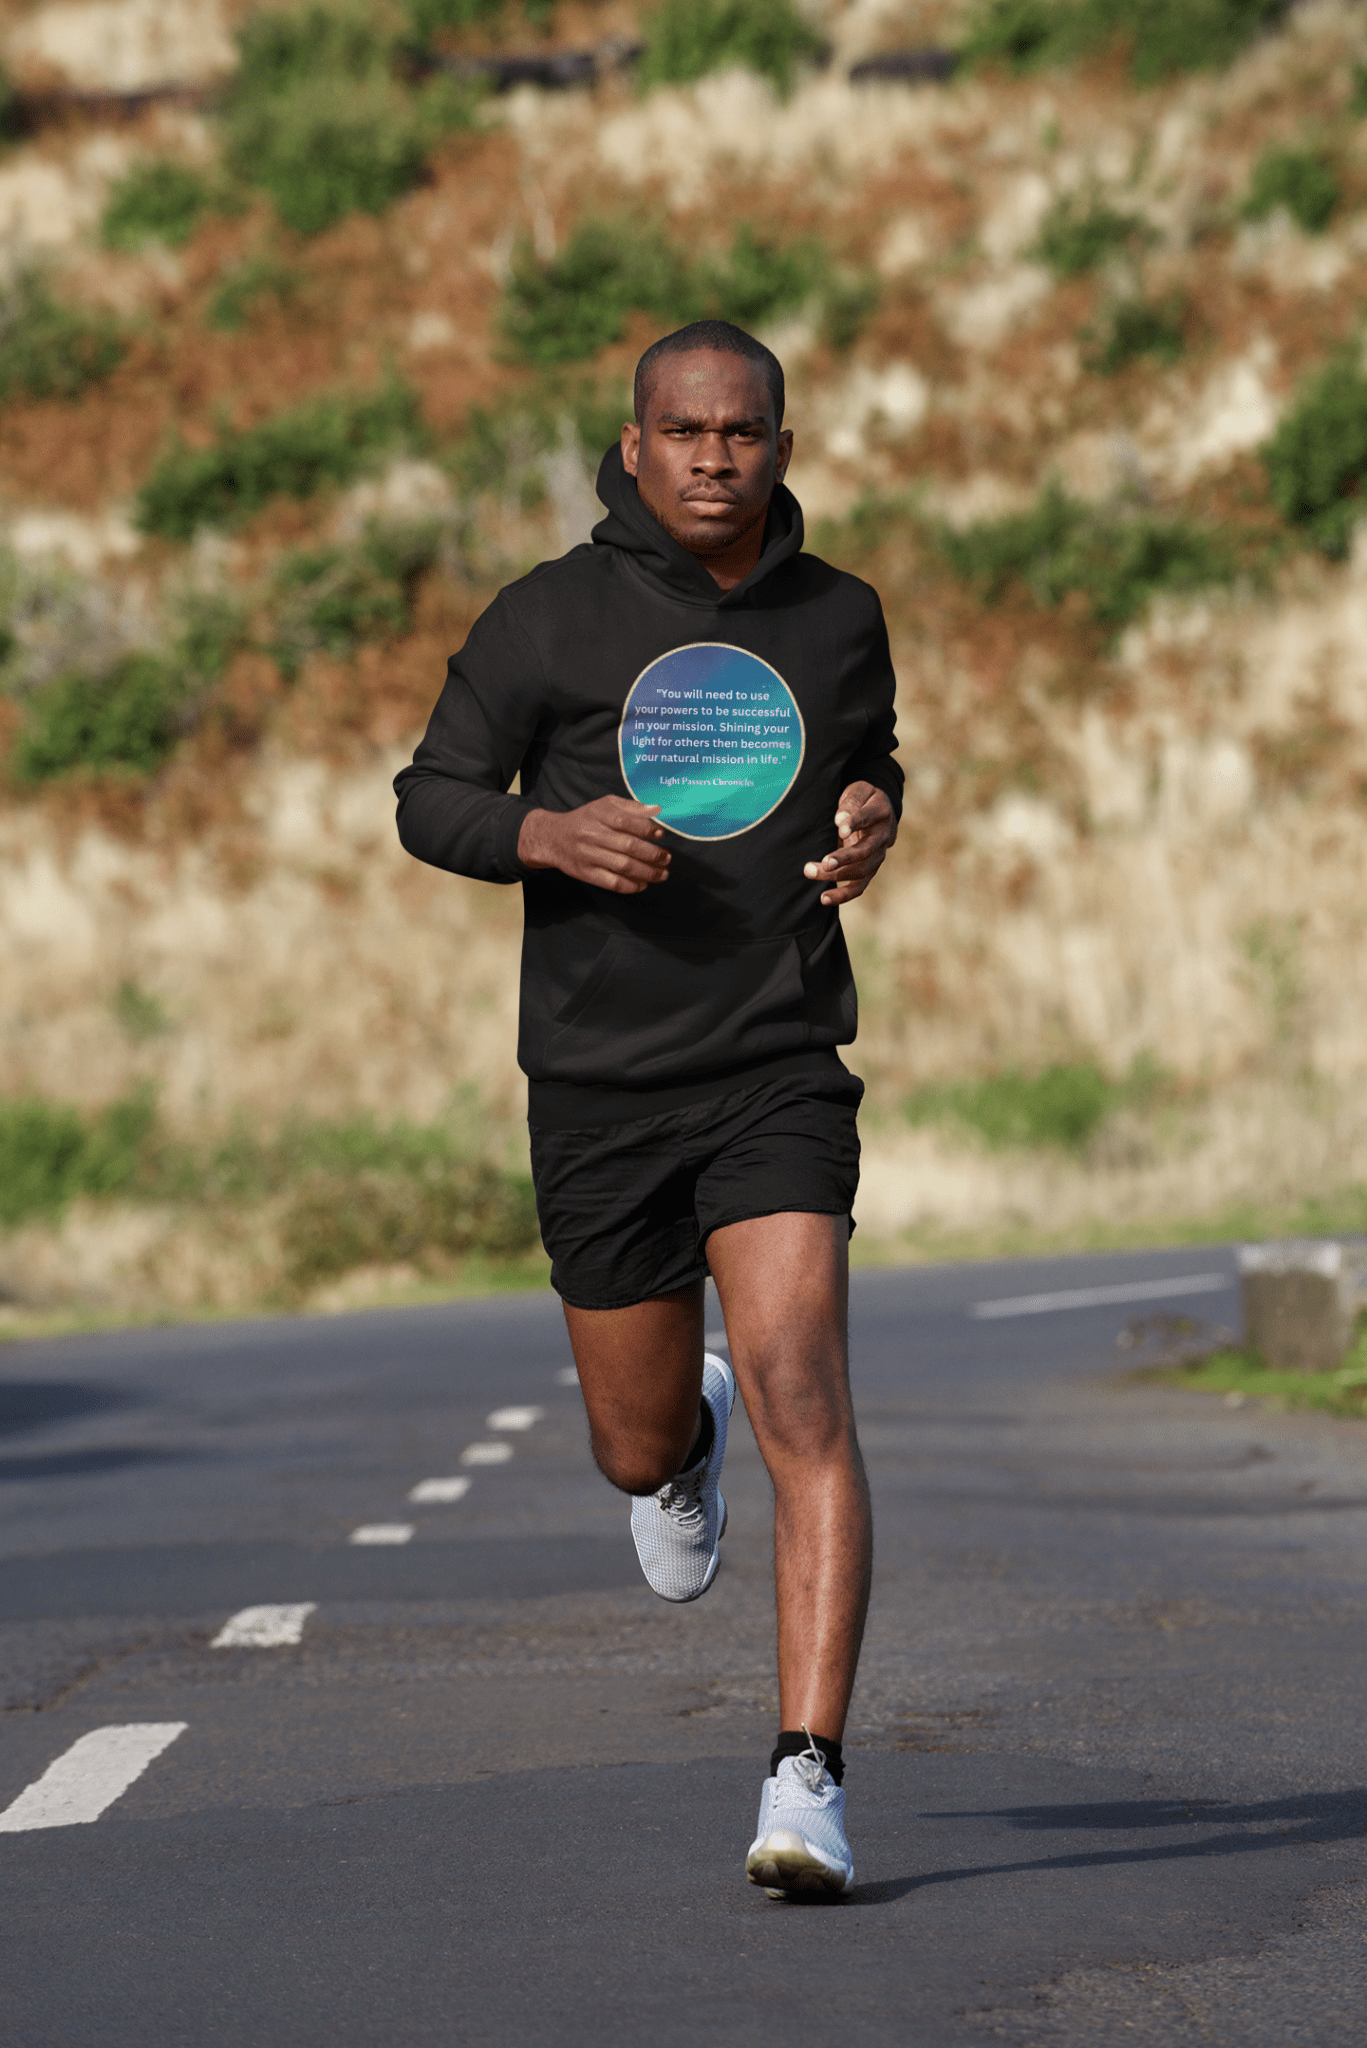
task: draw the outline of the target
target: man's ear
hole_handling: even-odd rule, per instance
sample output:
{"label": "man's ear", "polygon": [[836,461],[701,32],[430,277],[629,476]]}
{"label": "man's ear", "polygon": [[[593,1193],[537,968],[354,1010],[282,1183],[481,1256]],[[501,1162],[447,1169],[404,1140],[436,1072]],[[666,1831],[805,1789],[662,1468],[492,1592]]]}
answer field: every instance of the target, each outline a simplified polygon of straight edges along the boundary
{"label": "man's ear", "polygon": [[640,426],[632,421],[623,425],[621,437],[621,449],[623,462],[626,473],[634,478],[638,472],[638,467],[641,431]]}
{"label": "man's ear", "polygon": [[781,429],[777,436],[776,465],[776,479],[779,483],[783,482],[792,457],[793,447],[793,433],[791,429]]}

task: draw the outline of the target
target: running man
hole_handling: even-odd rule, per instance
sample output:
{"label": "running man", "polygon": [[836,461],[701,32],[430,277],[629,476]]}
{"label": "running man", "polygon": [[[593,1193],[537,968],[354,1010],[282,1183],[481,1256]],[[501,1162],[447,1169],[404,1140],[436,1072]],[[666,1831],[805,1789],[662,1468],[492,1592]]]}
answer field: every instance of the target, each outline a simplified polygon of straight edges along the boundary
{"label": "running man", "polygon": [[[736,1383],[774,1487],[780,1724],[746,1873],[771,1893],[839,1891],[851,1881],[840,1749],[870,1594],[872,1519],[848,1386],[847,1275],[862,1087],[835,1050],[856,1037],[856,997],[838,909],[866,889],[894,840],[903,778],[894,760],[894,679],[880,603],[870,587],[803,552],[803,514],[783,482],[792,454],[781,365],[767,348],[731,324],[707,320],[655,342],[635,371],[635,418],[602,462],[596,490],[608,513],[586,544],[502,590],[453,660],[423,742],[396,782],[400,840],[413,856],[461,875],[524,886],[519,1061],[528,1078],[532,1165],[541,1228],[563,1304],[599,1469],[631,1500],[630,1525],[646,1580],[666,1600],[692,1601],[712,1584],[727,1516],[719,1482]],[[704,1350],[704,1279],[712,1273],[725,1317],[732,1366]]]}

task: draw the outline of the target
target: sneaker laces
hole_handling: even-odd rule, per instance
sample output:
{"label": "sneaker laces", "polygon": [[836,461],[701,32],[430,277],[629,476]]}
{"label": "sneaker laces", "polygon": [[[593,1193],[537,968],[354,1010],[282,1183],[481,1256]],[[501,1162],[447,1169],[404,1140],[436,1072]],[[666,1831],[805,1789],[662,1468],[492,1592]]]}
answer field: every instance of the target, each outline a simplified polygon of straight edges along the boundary
{"label": "sneaker laces", "polygon": [[660,1510],[680,1526],[691,1525],[703,1517],[702,1488],[706,1467],[705,1461],[700,1466],[677,1474],[656,1496]]}
{"label": "sneaker laces", "polygon": [[814,1795],[819,1795],[823,1789],[821,1781],[825,1774],[826,1754],[818,1749],[806,1722],[800,1724],[810,1747],[793,1759],[795,1771],[808,1791]]}

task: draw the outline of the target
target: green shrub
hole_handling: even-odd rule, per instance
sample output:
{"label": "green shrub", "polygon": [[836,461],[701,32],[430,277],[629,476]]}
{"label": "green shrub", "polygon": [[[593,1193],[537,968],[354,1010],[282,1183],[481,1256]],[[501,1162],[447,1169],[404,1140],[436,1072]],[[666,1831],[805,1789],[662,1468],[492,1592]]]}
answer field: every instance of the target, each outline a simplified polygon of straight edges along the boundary
{"label": "green shrub", "polygon": [[225,159],[237,178],[268,193],[284,223],[303,235],[319,233],[353,210],[378,214],[421,179],[429,151],[442,132],[468,124],[475,98],[472,89],[452,79],[437,79],[418,93],[406,89],[390,75],[394,44],[375,13],[362,7],[311,5],[251,14],[238,36],[240,62],[225,111]]}
{"label": "green shrub", "polygon": [[417,396],[406,386],[396,380],[367,397],[326,396],[242,430],[221,429],[214,445],[204,450],[175,444],[163,456],[139,492],[136,520],[143,531],[176,540],[189,540],[199,526],[244,521],[277,495],[304,499],[327,487],[348,485],[386,449],[416,441],[422,432]]}
{"label": "green shrub", "polygon": [[919,1089],[905,1099],[902,1112],[914,1125],[941,1120],[968,1125],[995,1148],[1054,1146],[1080,1150],[1123,1095],[1123,1089],[1110,1081],[1094,1062],[1055,1064],[1032,1076],[1012,1069],[984,1079]]}
{"label": "green shrub", "polygon": [[296,85],[287,96],[245,103],[231,116],[226,158],[238,177],[267,191],[284,223],[300,234],[313,236],[354,210],[378,214],[419,181],[424,171],[429,138],[401,90],[387,81],[323,76]]}
{"label": "green shrub", "polygon": [[324,75],[361,80],[388,75],[392,42],[376,11],[359,4],[325,4],[325,0],[305,0],[305,4],[284,8],[263,8],[250,13],[236,33],[238,64],[231,83],[229,111],[234,113],[244,104],[282,97]]}
{"label": "green shrub", "polygon": [[1091,271],[1107,258],[1128,247],[1145,234],[1145,226],[1136,216],[1119,213],[1095,192],[1084,195],[1076,193],[1059,195],[1045,216],[1032,253],[1061,277],[1078,277]]}
{"label": "green shrub", "polygon": [[714,267],[707,287],[708,311],[747,329],[759,325],[783,308],[799,306],[825,284],[828,266],[823,245],[811,238],[783,244],[743,224],[736,232],[726,259]]}
{"label": "green shrub", "polygon": [[291,1283],[303,1288],[366,1264],[422,1260],[425,1254],[513,1256],[531,1249],[539,1238],[531,1181],[510,1175],[483,1161],[431,1160],[420,1174],[369,1167],[315,1172],[291,1200],[280,1231]]}
{"label": "green shrub", "polygon": [[55,298],[42,274],[32,269],[18,272],[0,291],[0,405],[16,397],[73,399],[89,385],[108,376],[123,358],[124,344],[114,323],[105,316],[76,311]]}
{"label": "green shrub", "polygon": [[104,676],[93,677],[79,673],[63,674],[31,698],[13,753],[13,771],[21,782],[36,783],[79,768],[98,773],[123,770],[146,774],[154,770],[174,745],[178,732],[177,717],[184,695],[182,679],[162,660],[148,653],[129,654]]}
{"label": "green shrub", "polygon": [[1340,183],[1328,158],[1316,151],[1273,147],[1264,151],[1257,161],[1241,211],[1244,218],[1255,221],[1264,219],[1283,206],[1307,233],[1323,232],[1342,197]]}
{"label": "green shrub", "polygon": [[511,350],[526,361],[549,366],[586,358],[620,338],[631,311],[650,311],[676,327],[696,316],[701,302],[697,282],[665,232],[626,220],[589,219],[579,225],[561,253],[548,263],[539,262],[526,242],[514,254],[512,278],[502,312],[503,335]]}
{"label": "green shrub", "polygon": [[1179,293],[1157,302],[1137,298],[1121,300],[1112,309],[1103,332],[1083,354],[1086,367],[1106,376],[1112,376],[1143,356],[1153,356],[1169,366],[1179,358],[1184,348],[1183,301]]}
{"label": "green shrub", "polygon": [[304,278],[298,269],[268,255],[257,255],[249,259],[221,279],[210,298],[206,313],[207,324],[218,331],[235,332],[242,330],[259,301],[272,297],[281,305],[291,305],[301,287]]}
{"label": "green shrub", "polygon": [[184,165],[168,160],[154,159],[136,163],[112,186],[101,222],[101,238],[107,248],[132,251],[150,240],[177,246],[188,240],[211,205],[210,187],[202,177]]}
{"label": "green shrub", "polygon": [[138,1178],[157,1116],[151,1092],[140,1090],[92,1116],[70,1107],[31,1097],[0,1103],[0,1223],[11,1227],[34,1217],[56,1217],[77,1195],[109,1196],[126,1192]]}
{"label": "green shrub", "polygon": [[145,989],[137,978],[127,976],[120,979],[111,1002],[111,1008],[116,1021],[133,1044],[144,1044],[164,1035],[171,1029],[171,1022],[162,1004],[153,993]]}
{"label": "green shrub", "polygon": [[1150,83],[1173,74],[1228,64],[1261,31],[1278,21],[1286,10],[1286,0],[1146,0],[1141,10],[1130,0],[983,0],[972,20],[961,54],[968,63],[1005,63],[1017,70],[1086,58],[1118,42],[1129,48],[1131,74],[1138,83]]}
{"label": "green shrub", "polygon": [[1074,592],[1085,599],[1098,622],[1116,630],[1138,614],[1153,594],[1186,592],[1231,579],[1235,563],[1216,536],[1185,521],[1146,514],[1116,514],[1071,499],[1053,483],[1029,511],[974,525],[959,533],[943,528],[937,538],[954,571],[975,584],[989,603],[1001,596],[1012,582],[1024,583],[1037,603],[1052,607]]}
{"label": "green shrub", "polygon": [[504,0],[408,0],[406,13],[413,40],[419,49],[425,50],[444,32],[457,32],[497,16],[502,10]]}
{"label": "green shrub", "polygon": [[835,346],[848,347],[877,303],[877,279],[835,270],[821,241],[809,238],[783,243],[742,223],[725,254],[689,260],[664,229],[628,220],[588,219],[577,228],[562,252],[549,263],[539,262],[526,242],[515,253],[511,282],[501,315],[505,341],[521,359],[547,366],[583,359],[620,338],[632,311],[649,311],[674,327],[707,313],[751,328],[814,299],[821,303],[825,335]]}
{"label": "green shrub", "polygon": [[434,559],[440,532],[434,522],[402,528],[373,527],[360,547],[305,550],[286,558],[277,571],[271,651],[285,676],[291,680],[308,654],[318,649],[343,658],[364,642],[388,639],[408,630],[418,578]]}
{"label": "green shrub", "polygon": [[647,45],[636,74],[642,90],[658,84],[691,82],[715,70],[737,65],[770,78],[783,95],[790,90],[797,65],[824,54],[824,40],[790,0],[665,0],[643,25]]}
{"label": "green shrub", "polygon": [[1354,523],[1364,513],[1363,482],[1367,472],[1367,380],[1356,352],[1343,352],[1307,380],[1261,454],[1274,504],[1285,519],[1302,530],[1331,559],[1347,553]]}

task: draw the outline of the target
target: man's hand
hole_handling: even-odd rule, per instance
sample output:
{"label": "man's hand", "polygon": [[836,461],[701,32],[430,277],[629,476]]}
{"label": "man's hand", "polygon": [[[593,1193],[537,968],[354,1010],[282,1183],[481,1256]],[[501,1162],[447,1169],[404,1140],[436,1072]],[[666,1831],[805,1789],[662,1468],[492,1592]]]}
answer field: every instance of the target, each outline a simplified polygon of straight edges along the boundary
{"label": "man's hand", "polygon": [[804,873],[808,879],[826,884],[820,899],[823,906],[835,906],[860,897],[877,872],[896,838],[896,822],[891,802],[884,792],[863,781],[850,785],[841,796],[834,820],[841,845],[822,859],[805,864]]}
{"label": "man's hand", "polygon": [[606,796],[568,812],[530,811],[522,824],[516,849],[522,863],[536,869],[556,869],[576,879],[615,893],[634,894],[667,879],[671,855],[660,843],[665,835],[658,821],[659,809],[614,796]]}

